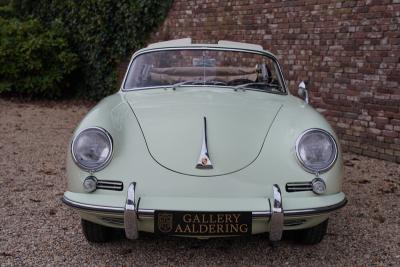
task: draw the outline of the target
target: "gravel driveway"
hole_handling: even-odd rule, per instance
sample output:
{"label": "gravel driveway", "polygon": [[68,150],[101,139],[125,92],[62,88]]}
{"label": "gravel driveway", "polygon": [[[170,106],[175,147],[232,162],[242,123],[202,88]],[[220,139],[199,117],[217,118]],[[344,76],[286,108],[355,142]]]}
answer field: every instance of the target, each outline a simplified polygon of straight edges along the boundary
{"label": "gravel driveway", "polygon": [[392,163],[351,154],[345,154],[345,177],[344,189],[349,201],[346,207],[334,213],[331,218],[327,237],[317,246],[302,246],[295,243],[289,238],[281,241],[277,247],[271,248],[265,235],[241,238],[199,240],[179,238],[168,238],[145,234],[137,241],[130,241],[120,238],[108,244],[88,244],[81,233],[80,220],[76,213],[61,203],[60,198],[66,188],[65,161],[69,139],[75,126],[90,108],[88,104],[41,102],[27,104],[0,99],[0,265],[97,265],[234,265],[319,266],[323,265],[360,266],[400,266],[400,164]]}

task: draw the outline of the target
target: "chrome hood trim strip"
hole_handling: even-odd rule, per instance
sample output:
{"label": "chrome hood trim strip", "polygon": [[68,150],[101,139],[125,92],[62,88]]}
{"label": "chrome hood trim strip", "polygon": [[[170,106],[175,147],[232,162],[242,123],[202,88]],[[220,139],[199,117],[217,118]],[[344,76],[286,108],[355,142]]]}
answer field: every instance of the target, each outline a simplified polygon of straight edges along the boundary
{"label": "chrome hood trim strip", "polygon": [[201,169],[213,169],[213,166],[210,160],[209,155],[207,141],[207,122],[206,117],[203,117],[204,121],[203,134],[203,140],[200,154],[199,158],[197,162],[196,168]]}

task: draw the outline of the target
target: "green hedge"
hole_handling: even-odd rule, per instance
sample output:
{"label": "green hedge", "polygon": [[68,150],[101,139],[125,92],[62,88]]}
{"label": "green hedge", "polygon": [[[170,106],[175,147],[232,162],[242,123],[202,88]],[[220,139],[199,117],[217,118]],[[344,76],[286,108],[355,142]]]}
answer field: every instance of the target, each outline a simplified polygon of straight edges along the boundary
{"label": "green hedge", "polygon": [[116,80],[116,67],[119,62],[125,61],[130,54],[144,45],[150,33],[164,18],[173,0],[122,0],[118,1],[106,0],[12,0],[11,5],[17,17],[23,21],[27,18],[33,18],[39,20],[44,27],[50,29],[56,24],[61,28],[62,34],[67,43],[65,49],[69,49],[76,54],[79,62],[74,72],[66,73],[63,77],[67,77],[76,95],[92,99],[98,99],[116,91],[117,87]]}
{"label": "green hedge", "polygon": [[62,91],[68,89],[68,82],[64,79],[77,67],[77,55],[71,52],[65,39],[62,38],[61,29],[54,24],[48,29],[44,29],[38,20],[33,19],[22,22],[15,19],[7,19],[0,18],[0,82],[0,93],[5,92],[11,92],[15,94],[26,96],[36,96],[38,95],[50,98],[56,98],[66,94]]}

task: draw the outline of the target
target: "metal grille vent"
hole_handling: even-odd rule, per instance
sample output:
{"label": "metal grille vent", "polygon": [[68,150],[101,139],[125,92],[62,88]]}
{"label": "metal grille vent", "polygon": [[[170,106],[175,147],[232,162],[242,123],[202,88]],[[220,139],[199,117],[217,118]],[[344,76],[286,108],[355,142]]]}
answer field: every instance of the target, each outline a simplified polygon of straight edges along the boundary
{"label": "metal grille vent", "polygon": [[119,181],[101,180],[97,180],[97,189],[102,189],[109,190],[122,191],[123,189],[123,182]]}
{"label": "metal grille vent", "polygon": [[289,192],[293,192],[308,191],[312,191],[312,183],[310,182],[291,182],[286,184],[286,191]]}

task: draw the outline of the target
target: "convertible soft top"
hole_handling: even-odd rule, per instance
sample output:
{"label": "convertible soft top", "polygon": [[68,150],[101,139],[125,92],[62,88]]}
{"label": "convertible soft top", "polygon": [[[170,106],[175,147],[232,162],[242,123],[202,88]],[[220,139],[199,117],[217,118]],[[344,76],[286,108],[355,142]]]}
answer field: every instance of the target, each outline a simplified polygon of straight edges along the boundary
{"label": "convertible soft top", "polygon": [[192,39],[190,38],[185,38],[181,39],[178,39],[174,40],[166,41],[150,44],[145,49],[163,48],[176,47],[185,47],[189,46],[202,47],[206,46],[207,47],[225,48],[240,49],[244,49],[253,50],[261,52],[266,52],[263,48],[263,47],[259,45],[239,42],[236,42],[220,40],[217,44],[196,44],[192,43]]}

